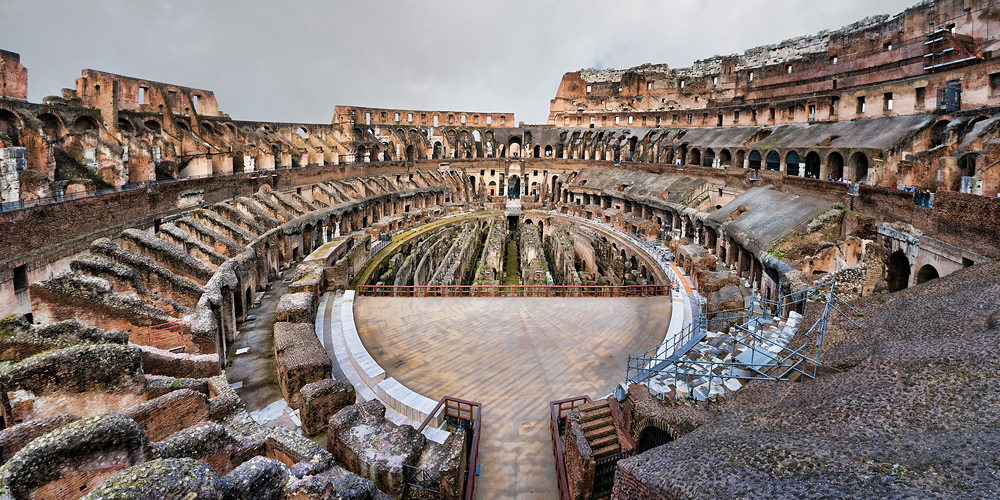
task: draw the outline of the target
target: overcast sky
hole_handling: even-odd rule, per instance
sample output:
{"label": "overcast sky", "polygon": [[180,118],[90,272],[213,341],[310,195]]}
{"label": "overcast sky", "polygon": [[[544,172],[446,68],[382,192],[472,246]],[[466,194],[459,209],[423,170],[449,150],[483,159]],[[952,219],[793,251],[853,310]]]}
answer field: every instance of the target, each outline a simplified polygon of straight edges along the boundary
{"label": "overcast sky", "polygon": [[329,123],[337,103],[387,108],[514,112],[516,120],[532,124],[545,123],[549,105],[563,73],[588,67],[625,68],[648,62],[680,67],[713,55],[741,52],[748,48],[846,25],[875,14],[898,14],[918,0],[618,0],[519,0],[513,1],[447,0],[393,1],[127,0],[0,0],[3,26],[0,30],[0,48],[19,53],[29,73],[29,100],[33,103],[73,85],[83,67],[214,91],[221,110],[236,119],[316,123]]}

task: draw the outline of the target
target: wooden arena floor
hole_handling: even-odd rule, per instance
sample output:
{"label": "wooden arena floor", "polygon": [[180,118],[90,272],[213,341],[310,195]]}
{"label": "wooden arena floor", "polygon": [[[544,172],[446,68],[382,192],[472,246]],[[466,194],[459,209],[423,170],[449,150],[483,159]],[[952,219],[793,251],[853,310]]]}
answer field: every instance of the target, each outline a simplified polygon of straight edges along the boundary
{"label": "wooden arena floor", "polygon": [[662,342],[670,320],[670,297],[634,298],[409,298],[357,297],[355,304],[355,317],[359,334],[369,352],[388,374],[410,388],[436,401],[446,395],[484,403],[484,422],[479,454],[481,469],[477,484],[477,498],[554,499],[557,493],[548,421],[549,401],[582,395],[598,398],[608,395],[624,376],[628,354],[638,354]]}

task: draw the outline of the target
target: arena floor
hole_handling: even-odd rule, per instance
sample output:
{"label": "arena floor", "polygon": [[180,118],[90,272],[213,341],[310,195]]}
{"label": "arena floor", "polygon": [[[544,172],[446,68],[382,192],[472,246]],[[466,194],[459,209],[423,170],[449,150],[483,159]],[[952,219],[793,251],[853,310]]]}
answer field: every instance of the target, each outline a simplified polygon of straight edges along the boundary
{"label": "arena floor", "polygon": [[446,395],[484,403],[484,421],[479,453],[481,468],[477,484],[477,498],[557,499],[557,491],[548,422],[550,401],[582,395],[598,398],[609,394],[624,375],[628,354],[637,354],[662,342],[669,322],[671,305],[669,297],[633,298],[409,298],[357,297],[355,304],[355,319],[362,342],[387,373],[411,389],[436,400]]}

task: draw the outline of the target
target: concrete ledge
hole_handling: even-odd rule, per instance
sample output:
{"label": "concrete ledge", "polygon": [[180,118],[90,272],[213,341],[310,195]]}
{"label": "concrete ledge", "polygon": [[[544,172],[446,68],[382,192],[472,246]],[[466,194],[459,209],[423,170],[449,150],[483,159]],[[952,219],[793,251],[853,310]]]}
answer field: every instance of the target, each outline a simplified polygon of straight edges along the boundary
{"label": "concrete ledge", "polygon": [[353,309],[355,294],[354,290],[346,290],[343,295],[341,312],[342,327],[345,341],[351,363],[365,383],[374,390],[379,383],[385,379],[386,375],[384,370],[370,355],[360,339],[354,319]]}
{"label": "concrete ledge", "polygon": [[[375,391],[379,398],[385,403],[408,418],[418,422],[423,422],[431,413],[438,403],[408,388],[395,379],[390,377],[382,381],[376,386]],[[431,420],[430,425],[436,427],[440,426],[443,421],[443,412],[439,411],[435,418]]]}

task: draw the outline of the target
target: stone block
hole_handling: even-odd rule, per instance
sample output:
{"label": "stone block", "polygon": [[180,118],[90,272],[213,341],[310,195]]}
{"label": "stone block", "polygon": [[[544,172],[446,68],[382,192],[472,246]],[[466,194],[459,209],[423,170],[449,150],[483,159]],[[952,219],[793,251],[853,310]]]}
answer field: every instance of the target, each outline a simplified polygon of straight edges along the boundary
{"label": "stone block", "polygon": [[276,321],[281,322],[288,322],[313,323],[315,320],[315,295],[311,292],[288,293],[281,297],[276,308]]}
{"label": "stone block", "polygon": [[317,338],[312,323],[279,323],[274,324],[274,341],[276,365],[279,385],[286,400],[290,407],[299,408],[299,391],[306,385],[312,382],[332,378],[332,363],[327,353]]}
{"label": "stone block", "polygon": [[410,425],[397,426],[385,418],[385,407],[376,399],[367,402],[346,407],[330,418],[328,426],[327,448],[346,469],[372,481],[378,489],[395,498],[401,498],[406,482],[403,465],[416,466],[426,443],[426,438]]}
{"label": "stone block", "polygon": [[329,417],[345,407],[355,403],[356,397],[353,385],[346,381],[329,379],[324,379],[305,385],[300,391],[300,416],[302,430],[308,436],[314,436],[326,430]]}

